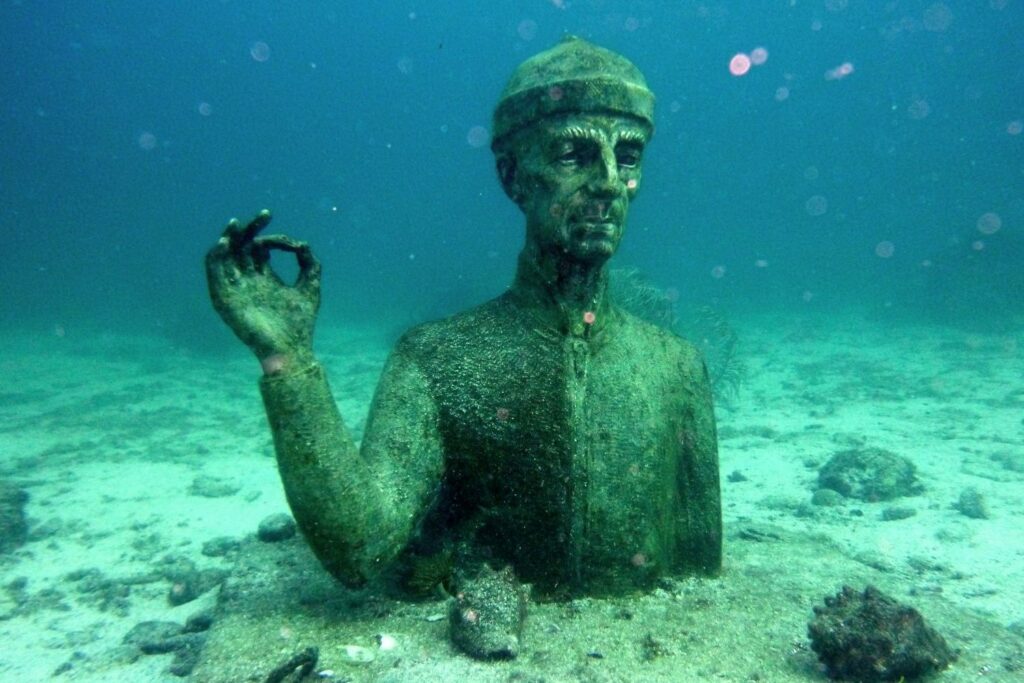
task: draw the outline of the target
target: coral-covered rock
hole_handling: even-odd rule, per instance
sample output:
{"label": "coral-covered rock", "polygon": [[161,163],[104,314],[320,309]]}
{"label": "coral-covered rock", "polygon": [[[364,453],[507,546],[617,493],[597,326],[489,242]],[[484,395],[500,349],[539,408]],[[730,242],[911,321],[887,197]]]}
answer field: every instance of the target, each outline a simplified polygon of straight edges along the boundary
{"label": "coral-covered rock", "polygon": [[510,566],[498,572],[485,565],[476,577],[468,580],[460,580],[456,596],[451,602],[449,614],[452,641],[460,650],[477,659],[514,659],[519,653],[522,628],[525,617],[528,596],[527,589],[519,583]]}
{"label": "coral-covered rock", "polygon": [[834,490],[846,497],[872,502],[893,500],[900,497],[920,494],[923,488],[917,478],[915,465],[906,458],[885,449],[869,447],[842,451],[834,454],[819,470],[818,488]]}
{"label": "coral-covered rock", "polygon": [[835,679],[866,682],[909,680],[946,668],[956,657],[940,634],[930,627],[916,610],[900,603],[870,585],[861,593],[846,585],[835,597],[825,597],[825,605],[814,608],[815,618],[808,624],[812,648],[826,668],[829,676]]}

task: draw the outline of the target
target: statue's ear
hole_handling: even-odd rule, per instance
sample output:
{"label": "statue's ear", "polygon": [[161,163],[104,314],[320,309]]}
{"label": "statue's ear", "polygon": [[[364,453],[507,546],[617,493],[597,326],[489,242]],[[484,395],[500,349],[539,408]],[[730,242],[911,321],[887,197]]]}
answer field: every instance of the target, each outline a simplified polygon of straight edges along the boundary
{"label": "statue's ear", "polygon": [[517,204],[519,204],[522,194],[518,181],[516,162],[514,157],[510,154],[505,153],[498,156],[496,160],[496,168],[501,185],[507,196]]}

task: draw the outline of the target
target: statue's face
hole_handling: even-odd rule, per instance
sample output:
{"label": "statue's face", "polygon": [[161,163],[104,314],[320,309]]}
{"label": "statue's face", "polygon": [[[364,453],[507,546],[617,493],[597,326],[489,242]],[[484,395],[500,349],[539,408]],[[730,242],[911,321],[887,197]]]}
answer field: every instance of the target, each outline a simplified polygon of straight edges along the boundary
{"label": "statue's face", "polygon": [[642,155],[647,139],[646,129],[634,120],[623,116],[588,114],[569,114],[545,120],[522,132],[514,147],[515,166],[511,192],[527,217],[527,239],[536,248],[582,263],[599,263],[611,257],[617,249],[623,235],[628,208],[640,185]]}

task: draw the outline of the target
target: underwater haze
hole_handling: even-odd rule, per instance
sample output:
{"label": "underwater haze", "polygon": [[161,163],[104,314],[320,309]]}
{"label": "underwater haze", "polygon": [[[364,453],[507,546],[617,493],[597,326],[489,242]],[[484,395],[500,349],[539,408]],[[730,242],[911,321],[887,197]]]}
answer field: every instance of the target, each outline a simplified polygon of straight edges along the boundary
{"label": "underwater haze", "polygon": [[[325,265],[325,319],[437,316],[498,293],[508,284],[522,239],[522,218],[498,186],[487,139],[493,106],[514,65],[571,32],[620,52],[640,66],[658,99],[655,135],[619,263],[639,268],[661,286],[694,300],[745,310],[863,307],[997,322],[1022,311],[1022,146],[1024,142],[1024,70],[1021,65],[1024,7],[1015,0],[967,2],[848,2],[844,0],[744,2],[609,2],[591,1],[374,3],[258,2],[37,3],[6,0],[0,7],[3,40],[0,191],[4,244],[2,279],[4,325],[71,330],[81,325],[185,335],[225,335],[205,301],[201,256],[231,216],[246,220],[265,207],[275,212],[273,229],[309,241]],[[755,56],[748,73],[733,76],[729,66],[734,55]]]}
{"label": "underwater haze", "polygon": [[[812,683],[840,675],[840,664],[820,656],[821,634],[837,633],[847,607],[883,593],[915,612],[869,624],[868,633],[927,624],[949,644],[934,681],[1024,681],[1024,27],[1024,0],[434,0],[342,1],[0,0],[0,630],[0,681],[299,681],[295,669],[309,663],[311,681],[599,681]],[[518,658],[484,663],[461,654],[449,640],[451,555],[427,555],[410,580],[426,587],[417,600],[341,586],[318,565],[290,516],[260,390],[261,367],[211,307],[203,259],[230,220],[273,212],[268,230],[308,242],[324,268],[314,348],[354,442],[362,441],[371,402],[393,343],[405,329],[488,301],[510,287],[524,240],[524,217],[499,186],[491,144],[493,108],[515,67],[570,34],[631,59],[656,95],[655,129],[612,278],[615,301],[690,340],[703,352],[714,394],[724,535],[723,571],[716,579],[664,575],[646,594],[529,602]],[[622,415],[648,415],[635,394],[614,395]],[[288,282],[297,276],[293,257],[275,251],[272,265]],[[647,571],[645,554],[631,550],[619,559],[628,570]],[[486,413],[508,427],[509,409]],[[448,340],[430,348],[454,356]]]}

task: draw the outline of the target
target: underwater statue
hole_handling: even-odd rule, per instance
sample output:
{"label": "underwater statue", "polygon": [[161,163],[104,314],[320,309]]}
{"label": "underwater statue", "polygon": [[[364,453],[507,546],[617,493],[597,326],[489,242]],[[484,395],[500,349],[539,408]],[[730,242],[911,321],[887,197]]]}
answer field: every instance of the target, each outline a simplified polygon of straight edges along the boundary
{"label": "underwater statue", "polygon": [[[418,563],[451,569],[449,590],[458,597],[519,591],[518,581],[532,585],[533,596],[618,595],[650,587],[660,575],[714,574],[720,569],[722,534],[716,431],[708,376],[698,350],[677,336],[624,312],[608,297],[608,265],[623,236],[628,210],[641,185],[643,151],[652,134],[654,98],[637,67],[621,56],[572,36],[517,67],[494,112],[492,145],[500,183],[526,217],[526,235],[513,284],[502,296],[450,318],[417,326],[403,335],[390,355],[373,399],[361,448],[351,438],[311,345],[320,292],[320,266],[307,244],[282,235],[258,236],[271,219],[265,211],[245,227],[233,220],[206,258],[210,295],[219,314],[263,364],[261,387],[287,499],[302,532],[326,569],[348,586],[401,574],[422,581]],[[488,605],[504,605],[504,622],[522,620],[522,599],[494,599],[458,611],[468,628],[486,622]],[[285,285],[269,267],[272,249],[295,253],[300,271],[294,286]],[[515,645],[471,651],[478,656],[515,655]],[[470,590],[478,572],[487,590]]]}

